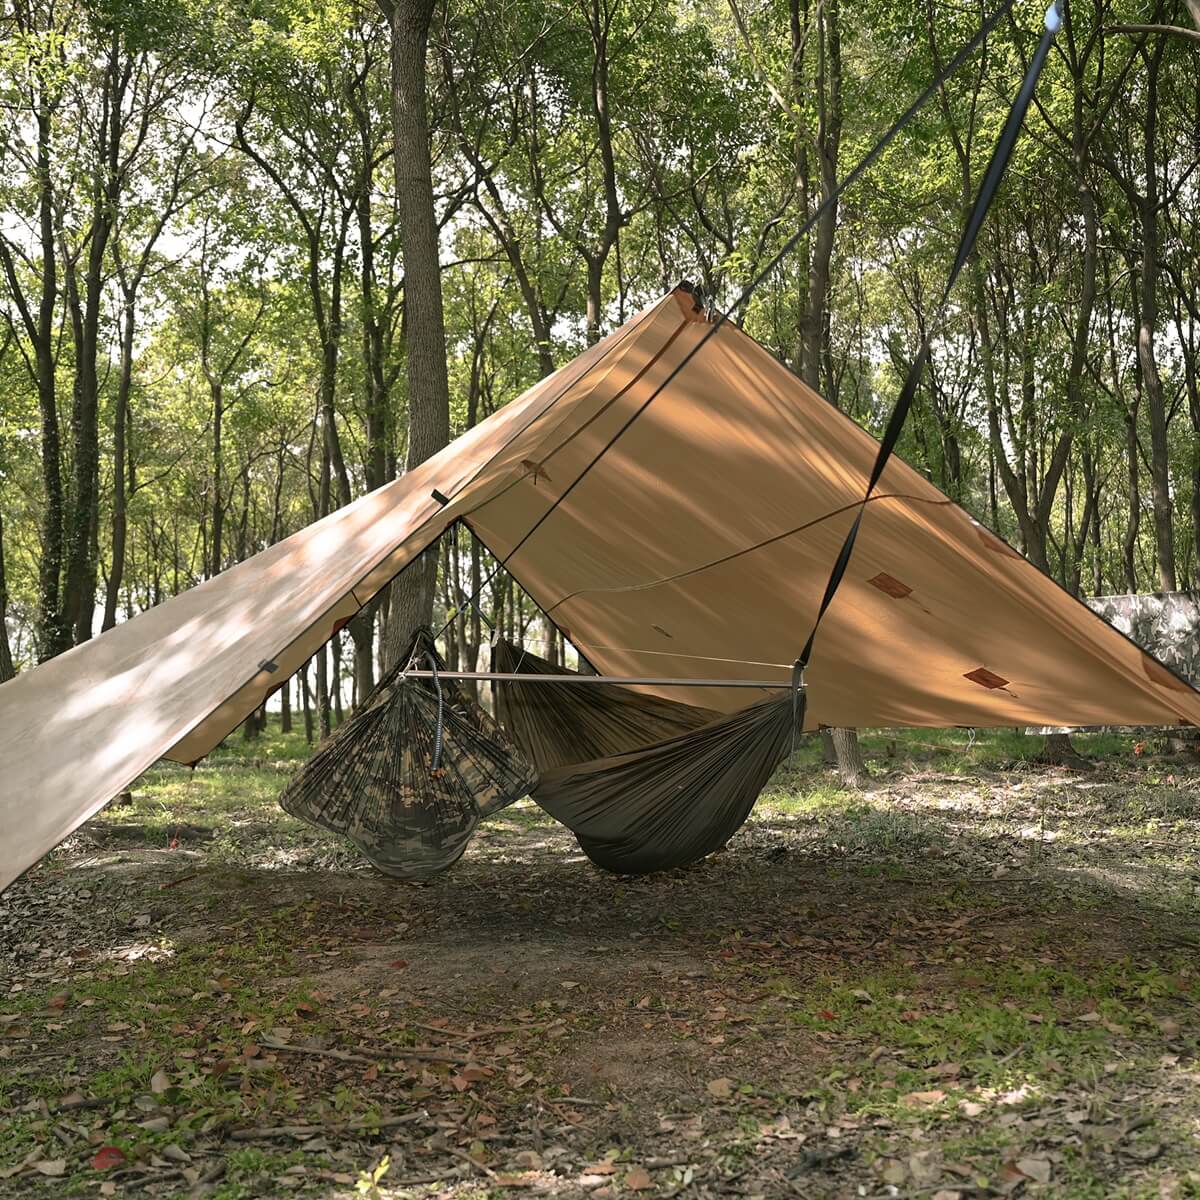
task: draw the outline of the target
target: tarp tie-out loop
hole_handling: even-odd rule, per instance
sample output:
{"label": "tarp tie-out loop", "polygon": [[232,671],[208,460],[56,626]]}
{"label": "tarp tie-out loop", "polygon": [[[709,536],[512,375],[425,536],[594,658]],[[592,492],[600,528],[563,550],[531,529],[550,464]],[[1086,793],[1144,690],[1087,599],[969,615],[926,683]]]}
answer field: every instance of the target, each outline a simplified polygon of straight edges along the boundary
{"label": "tarp tie-out loop", "polygon": [[984,178],[960,237],[956,255],[933,320],[929,324],[917,354],[910,368],[900,395],[891,413],[872,468],[865,494],[832,568],[812,629],[797,662],[806,666],[810,660],[818,628],[836,593],[848,566],[866,507],[898,442],[930,355],[933,334],[942,325],[952,288],[971,254],[981,227],[1006,169],[1051,45],[1061,25],[1061,11],[1057,0],[1046,13],[1045,29],[995,147]]}

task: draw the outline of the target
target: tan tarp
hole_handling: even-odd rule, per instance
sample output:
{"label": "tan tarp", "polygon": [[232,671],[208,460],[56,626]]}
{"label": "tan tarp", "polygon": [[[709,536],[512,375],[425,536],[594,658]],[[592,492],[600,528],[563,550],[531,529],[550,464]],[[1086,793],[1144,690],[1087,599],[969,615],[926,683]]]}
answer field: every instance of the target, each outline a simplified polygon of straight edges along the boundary
{"label": "tan tarp", "polygon": [[[387,581],[455,520],[462,517],[499,556],[507,555],[570,487],[570,492],[511,558],[510,570],[599,670],[609,674],[787,680],[875,455],[876,443],[738,330],[726,325],[608,449],[604,448],[708,329],[685,292],[671,294],[408,475],[222,574],[0,687],[0,887],[6,885],[161,756],[191,763],[207,753]],[[1200,696],[1032,567],[907,466],[893,458],[866,515],[850,570],[825,621],[809,672],[808,722],[858,726],[1200,724]],[[755,700],[746,689],[671,689],[670,697],[729,711]]]}

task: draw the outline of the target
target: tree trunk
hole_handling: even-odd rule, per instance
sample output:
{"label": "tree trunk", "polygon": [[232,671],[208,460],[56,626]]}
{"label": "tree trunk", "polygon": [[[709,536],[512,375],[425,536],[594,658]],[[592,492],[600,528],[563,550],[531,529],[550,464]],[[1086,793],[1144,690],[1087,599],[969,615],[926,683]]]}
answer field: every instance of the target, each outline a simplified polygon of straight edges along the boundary
{"label": "tree trunk", "polygon": [[[407,468],[413,469],[449,442],[449,394],[437,224],[435,215],[426,102],[426,50],[434,0],[384,0],[384,10],[391,23],[392,104],[397,213],[402,242],[407,333],[406,358],[409,413]],[[434,549],[423,554],[397,577],[392,586],[387,647],[389,663],[399,658],[416,626],[431,623],[438,553]]]}
{"label": "tree trunk", "polygon": [[62,615],[61,576],[63,557],[64,505],[56,380],[55,308],[58,295],[56,244],[54,225],[54,200],[51,167],[51,115],[45,108],[38,108],[39,229],[41,242],[41,290],[36,329],[37,382],[41,423],[42,476],[45,497],[45,508],[42,525],[42,552],[39,573],[38,657],[42,662],[71,646],[70,630]]}
{"label": "tree trunk", "polygon": [[342,643],[340,633],[335,635],[329,644],[332,658],[332,701],[333,713],[337,726],[342,723],[344,716],[341,692],[342,673]]}
{"label": "tree trunk", "polygon": [[1054,733],[1044,736],[1043,744],[1036,758],[1038,762],[1047,765],[1067,766],[1077,769],[1086,769],[1093,765],[1079,754],[1071,742],[1069,734],[1063,733]]}
{"label": "tree trunk", "polygon": [[281,733],[286,734],[292,732],[293,725],[292,720],[291,695],[292,682],[289,678],[280,690],[281,704],[280,729]]}
{"label": "tree trunk", "polygon": [[1126,416],[1126,450],[1128,489],[1128,504],[1126,526],[1122,546],[1126,591],[1132,595],[1139,590],[1136,563],[1136,548],[1139,534],[1140,518],[1139,448],[1136,428],[1138,402],[1135,398],[1134,408]]}
{"label": "tree trunk", "polygon": [[127,535],[126,459],[127,455],[128,409],[133,367],[135,308],[132,300],[127,299],[121,331],[121,349],[120,366],[113,422],[113,482],[111,548],[111,566],[107,585],[101,631],[111,629],[115,624],[124,571]]}
{"label": "tree trunk", "polygon": [[[817,71],[810,93],[816,97],[818,123],[816,143],[822,204],[829,199],[836,187],[843,113],[841,90],[840,24],[837,0],[830,0],[818,10],[816,35]],[[826,317],[830,294],[832,257],[838,217],[837,205],[831,203],[818,221],[815,241],[808,261],[808,286],[799,332],[801,379],[815,391],[822,391],[821,366],[828,356],[829,326]],[[843,780],[857,780],[864,770],[855,730],[841,729],[823,732],[822,743],[826,755],[831,749]],[[806,41],[811,35],[806,11],[801,15],[799,0],[792,0],[793,85],[801,94],[796,99],[804,106],[811,100],[800,62]],[[802,135],[797,135],[795,168],[804,202],[807,207],[808,177],[807,144]]]}
{"label": "tree trunk", "polygon": [[374,688],[375,684],[374,665],[374,643],[375,611],[373,607],[355,616],[347,625],[354,645],[355,705],[361,704]]}
{"label": "tree trunk", "polygon": [[1159,583],[1162,591],[1175,591],[1177,584],[1174,547],[1172,504],[1170,490],[1167,409],[1155,353],[1155,332],[1158,311],[1157,286],[1159,269],[1158,228],[1159,199],[1156,156],[1157,86],[1165,39],[1159,38],[1154,52],[1147,57],[1147,91],[1143,162],[1146,190],[1140,214],[1143,250],[1140,279],[1140,323],[1138,333],[1138,359],[1142,374],[1150,429],[1152,490]]}
{"label": "tree trunk", "polygon": [[222,446],[224,405],[222,385],[218,382],[210,382],[212,427],[212,477],[210,561],[207,571],[210,578],[219,574],[223,563],[223,522],[224,518]]}
{"label": "tree trunk", "polygon": [[838,770],[843,786],[854,789],[861,788],[869,778],[865,762],[857,736],[856,729],[835,727],[830,730],[836,757]]}
{"label": "tree trunk", "polygon": [[104,118],[97,132],[97,154],[102,168],[94,177],[82,297],[79,292],[73,263],[67,274],[67,291],[75,341],[75,375],[72,414],[73,469],[70,507],[66,515],[65,558],[63,584],[63,619],[77,645],[91,638],[95,602],[99,484],[99,386],[98,363],[101,312],[106,284],[106,252],[114,225],[121,182],[121,145],[123,129],[123,100],[131,72],[125,71],[119,33],[112,32],[105,67]]}
{"label": "tree trunk", "polygon": [[13,678],[16,674],[7,631],[7,585],[5,567],[3,528],[3,515],[0,511],[0,684]]}
{"label": "tree trunk", "polygon": [[332,730],[329,687],[327,646],[322,646],[316,656],[316,703],[319,727],[322,739],[328,738]]}
{"label": "tree trunk", "polygon": [[299,673],[301,690],[302,706],[306,742],[311,746],[314,739],[314,727],[311,696],[308,674],[309,664],[306,662]]}
{"label": "tree trunk", "polygon": [[255,709],[243,722],[242,730],[244,742],[250,742],[258,739],[263,729],[261,709]]}

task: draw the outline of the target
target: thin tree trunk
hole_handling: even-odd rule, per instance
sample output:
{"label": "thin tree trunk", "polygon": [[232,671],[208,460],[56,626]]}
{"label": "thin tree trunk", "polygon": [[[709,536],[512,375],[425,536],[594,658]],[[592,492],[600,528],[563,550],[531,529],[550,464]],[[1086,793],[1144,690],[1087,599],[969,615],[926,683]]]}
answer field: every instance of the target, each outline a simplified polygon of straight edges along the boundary
{"label": "thin tree trunk", "polygon": [[292,732],[292,719],[291,696],[292,682],[288,679],[280,690],[281,703],[280,724],[280,732],[284,734]]}
{"label": "thin tree trunk", "polygon": [[7,584],[5,566],[3,526],[3,516],[0,512],[0,683],[12,679],[16,673],[7,632]]}
{"label": "thin tree trunk", "polygon": [[111,541],[111,566],[107,585],[101,631],[109,630],[115,624],[124,571],[127,536],[127,471],[126,466],[129,399],[132,379],[135,308],[133,302],[127,299],[122,323],[120,368],[113,419],[113,487]]}
{"label": "thin tree trunk", "polygon": [[[426,101],[426,53],[434,0],[382,0],[391,26],[392,101],[397,212],[402,241],[407,332],[406,359],[409,411],[407,469],[413,469],[449,442],[449,394],[437,224],[435,214]],[[438,559],[436,549],[424,553],[398,576],[392,587],[387,650],[390,662],[400,657],[415,627],[431,622]]]}
{"label": "thin tree trunk", "polygon": [[311,695],[308,675],[309,665],[306,661],[299,673],[306,743],[312,745],[314,738],[314,726]]}
{"label": "thin tree trunk", "polygon": [[341,634],[336,634],[330,642],[332,665],[332,693],[333,711],[336,724],[340,725],[344,718],[341,688],[343,672]]}
{"label": "thin tree trunk", "polygon": [[332,730],[329,687],[327,646],[322,646],[316,656],[316,702],[320,733],[323,739],[328,737]]}
{"label": "thin tree trunk", "polygon": [[1126,446],[1128,501],[1126,526],[1122,545],[1126,592],[1133,594],[1139,591],[1136,564],[1136,552],[1140,522],[1139,448],[1136,428],[1138,403],[1136,399],[1133,410],[1126,415]]}
{"label": "thin tree trunk", "polygon": [[123,125],[123,102],[131,73],[123,61],[120,34],[115,31],[110,36],[104,83],[105,116],[98,130],[98,156],[102,166],[93,184],[91,218],[86,241],[86,260],[83,295],[79,295],[73,264],[67,276],[67,291],[75,337],[75,378],[72,414],[73,465],[71,506],[67,513],[63,589],[63,618],[77,645],[91,638],[96,586],[96,548],[99,489],[99,390],[98,361],[101,309],[106,281],[105,257],[116,214],[120,183],[120,160]]}

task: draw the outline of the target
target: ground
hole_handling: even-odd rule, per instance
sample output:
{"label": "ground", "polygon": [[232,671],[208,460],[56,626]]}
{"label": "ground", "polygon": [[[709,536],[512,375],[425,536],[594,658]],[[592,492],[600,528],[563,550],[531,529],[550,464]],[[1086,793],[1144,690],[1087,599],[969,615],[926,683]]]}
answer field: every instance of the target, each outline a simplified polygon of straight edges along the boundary
{"label": "ground", "polygon": [[866,793],[841,792],[803,744],[725,851],[690,869],[634,879],[603,875],[579,853],[571,836],[526,802],[489,821],[462,862],[427,886],[395,884],[364,867],[350,848],[283,815],[273,800],[306,748],[296,736],[233,742],[197,771],[158,767],[0,899],[0,1196],[315,1197],[754,1197],[1200,1197],[1200,756],[1167,757],[1118,735],[1079,738],[1090,771],[1035,766],[1033,738],[942,731],[865,739],[873,777]]}

